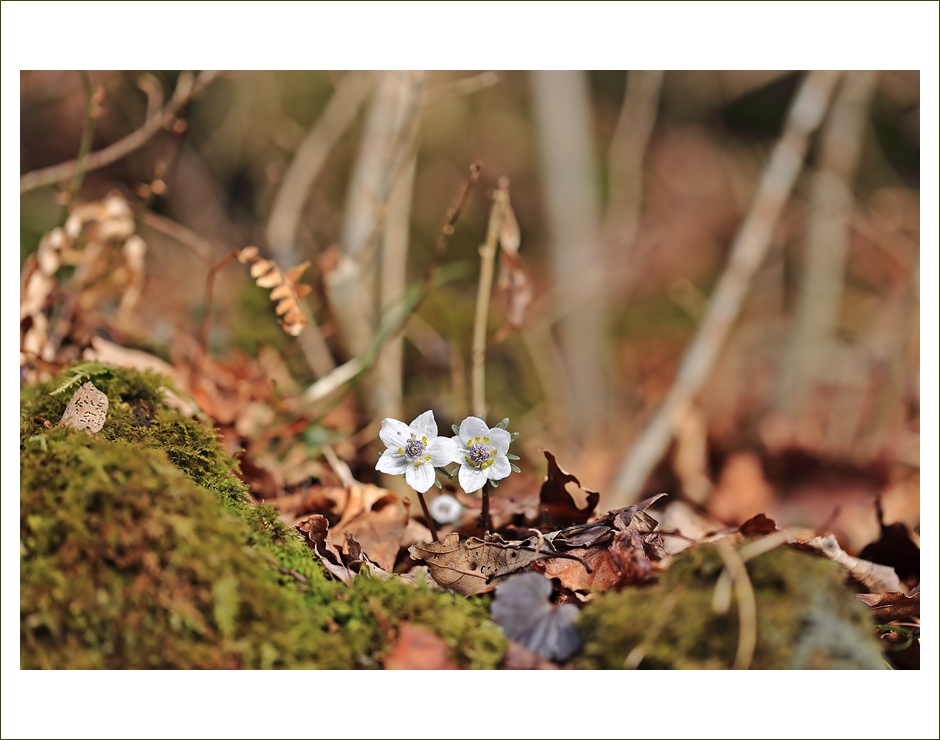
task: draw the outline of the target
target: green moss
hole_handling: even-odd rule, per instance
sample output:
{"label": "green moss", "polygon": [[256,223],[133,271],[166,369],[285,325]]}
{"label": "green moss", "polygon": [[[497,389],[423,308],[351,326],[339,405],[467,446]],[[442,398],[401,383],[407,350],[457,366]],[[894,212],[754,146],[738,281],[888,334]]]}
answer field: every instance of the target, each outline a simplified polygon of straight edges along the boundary
{"label": "green moss", "polygon": [[[272,507],[254,505],[232,471],[235,464],[219,447],[212,428],[164,406],[160,376],[87,363],[48,383],[24,389],[21,406],[21,668],[345,668],[378,666],[391,644],[395,625],[404,619],[431,628],[449,644],[452,658],[462,667],[493,668],[499,662],[507,642],[481,602],[360,575],[350,588],[330,580],[296,532],[283,524]],[[89,378],[109,397],[110,409],[104,428],[96,435],[61,427],[46,430],[33,419],[38,416],[56,424],[78,383],[51,395],[72,377],[81,382]]]}
{"label": "green moss", "polygon": [[[654,669],[719,669],[733,666],[739,637],[737,608],[734,600],[726,614],[715,614],[711,606],[716,582],[724,564],[713,546],[700,546],[679,554],[658,583],[648,588],[601,594],[580,613],[579,626],[586,645],[575,662],[579,668],[623,668],[628,655],[644,655],[639,667]],[[884,667],[865,608],[844,585],[844,569],[836,563],[780,547],[748,562],[747,567],[754,588],[757,613],[757,644],[751,667],[757,669],[795,669],[818,668],[848,669]]]}

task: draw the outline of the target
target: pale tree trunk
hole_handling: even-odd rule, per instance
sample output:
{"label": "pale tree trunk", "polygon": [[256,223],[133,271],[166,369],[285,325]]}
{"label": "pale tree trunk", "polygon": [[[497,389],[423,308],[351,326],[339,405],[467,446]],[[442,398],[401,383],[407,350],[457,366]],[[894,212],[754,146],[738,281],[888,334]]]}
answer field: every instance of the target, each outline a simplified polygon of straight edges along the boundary
{"label": "pale tree trunk", "polygon": [[[341,252],[335,268],[323,276],[331,308],[347,350],[352,356],[362,356],[371,342],[376,325],[376,255],[387,217],[387,202],[394,183],[412,157],[427,74],[419,71],[391,71],[380,73],[367,114],[363,136],[348,192],[341,237]],[[374,407],[373,390],[366,388],[365,403]]]}
{"label": "pale tree trunk", "polygon": [[791,345],[785,361],[778,393],[778,405],[788,413],[797,415],[809,392],[829,366],[838,320],[850,236],[849,225],[854,205],[852,189],[868,118],[868,112],[878,75],[870,71],[847,72],[820,135],[818,166],[812,180],[801,287]]}
{"label": "pale tree trunk", "polygon": [[[551,236],[550,244],[556,293],[560,305],[571,305],[603,258],[600,237],[599,202],[591,132],[590,100],[586,73],[578,71],[536,71],[531,74],[536,119],[539,138],[546,208]],[[572,312],[558,323],[559,343],[569,381],[575,427],[573,437],[582,438],[603,428],[608,391],[605,349],[607,303],[600,293],[598,299]],[[558,388],[553,392],[566,393],[568,389]]]}

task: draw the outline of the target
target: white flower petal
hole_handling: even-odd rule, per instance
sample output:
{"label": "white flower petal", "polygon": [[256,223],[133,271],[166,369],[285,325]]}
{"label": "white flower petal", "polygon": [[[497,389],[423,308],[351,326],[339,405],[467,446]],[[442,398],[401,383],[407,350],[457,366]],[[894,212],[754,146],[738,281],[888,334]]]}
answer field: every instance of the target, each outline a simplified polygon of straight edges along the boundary
{"label": "white flower petal", "polygon": [[410,428],[420,440],[424,436],[429,440],[437,436],[437,425],[433,415],[433,412],[429,410],[421,414],[411,423]]}
{"label": "white flower petal", "polygon": [[381,441],[385,444],[387,448],[396,452],[398,449],[403,448],[406,442],[410,439],[411,431],[407,425],[397,420],[389,418],[384,418],[381,427],[379,434]]}
{"label": "white flower petal", "polygon": [[462,442],[468,445],[476,437],[487,437],[490,430],[484,422],[476,417],[468,417],[461,423],[459,436]]}
{"label": "white flower petal", "polygon": [[376,470],[391,475],[400,475],[406,472],[408,465],[407,460],[404,455],[394,454],[390,452],[386,452],[379,459],[376,465]]}
{"label": "white flower petal", "polygon": [[496,449],[498,455],[505,455],[508,451],[511,440],[510,433],[497,427],[488,430],[488,436],[490,440],[490,446]]}
{"label": "white flower petal", "polygon": [[487,477],[484,472],[476,468],[464,464],[459,468],[458,479],[461,486],[466,493],[472,493],[482,488],[487,483]]}
{"label": "white flower petal", "polygon": [[435,473],[433,467],[428,464],[423,464],[418,466],[409,466],[405,472],[406,482],[415,490],[422,493],[426,492],[433,484]]}
{"label": "white flower petal", "polygon": [[497,456],[492,465],[485,470],[486,477],[493,480],[500,480],[510,475],[511,471],[509,460],[504,456]]}
{"label": "white flower petal", "polygon": [[458,450],[457,444],[451,439],[443,437],[437,437],[429,441],[425,453],[431,456],[430,463],[434,466],[445,466],[450,463],[459,461]]}

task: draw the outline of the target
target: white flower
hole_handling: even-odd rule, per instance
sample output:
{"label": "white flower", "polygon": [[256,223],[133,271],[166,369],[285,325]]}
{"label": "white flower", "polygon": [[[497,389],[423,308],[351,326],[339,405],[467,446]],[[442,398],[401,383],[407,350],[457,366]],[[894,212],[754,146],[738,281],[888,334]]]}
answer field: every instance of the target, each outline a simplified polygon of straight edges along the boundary
{"label": "white flower", "polygon": [[512,469],[507,454],[512,435],[500,427],[490,428],[478,417],[468,417],[460,425],[459,432],[453,439],[457,446],[457,453],[453,460],[460,464],[458,478],[461,486],[467,494],[481,489],[488,480],[500,480],[507,477]]}
{"label": "white flower", "polygon": [[452,439],[437,436],[437,426],[432,411],[427,411],[418,417],[409,425],[397,420],[389,418],[383,419],[379,436],[387,448],[375,466],[378,471],[392,475],[405,475],[406,483],[419,492],[425,492],[435,483],[435,466],[443,466],[453,462],[457,454],[457,447]]}
{"label": "white flower", "polygon": [[456,498],[448,494],[441,494],[429,503],[429,511],[433,519],[440,524],[450,524],[459,520],[463,511],[463,507]]}

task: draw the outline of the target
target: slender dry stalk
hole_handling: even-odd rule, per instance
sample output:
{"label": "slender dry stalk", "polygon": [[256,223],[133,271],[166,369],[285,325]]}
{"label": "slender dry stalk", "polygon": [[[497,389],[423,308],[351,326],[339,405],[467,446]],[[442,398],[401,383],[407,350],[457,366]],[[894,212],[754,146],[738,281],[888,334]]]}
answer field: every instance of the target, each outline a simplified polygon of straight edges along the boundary
{"label": "slender dry stalk", "polygon": [[695,338],[683,357],[674,382],[660,408],[634,444],[613,482],[608,504],[611,509],[626,506],[638,500],[649,475],[666,450],[680,421],[710,372],[741,308],[754,274],[765,256],[781,213],[803,164],[810,135],[820,124],[841,74],[834,71],[815,71],[809,73],[801,85],[789,114],[783,136],[775,147],[761,180],[751,208],[734,241],[728,263],[718,283]]}
{"label": "slender dry stalk", "polygon": [[482,415],[486,413],[485,390],[485,365],[487,321],[499,235],[508,194],[508,181],[502,177],[498,188],[494,193],[485,243],[480,247],[481,265],[478,287],[472,345],[472,378],[473,414]]}
{"label": "slender dry stalk", "polygon": [[191,230],[172,220],[147,210],[141,214],[141,222],[145,225],[170,237],[190,249],[197,255],[208,263],[212,257],[213,248],[211,243]]}
{"label": "slender dry stalk", "polygon": [[[174,95],[158,114],[147,119],[141,127],[127,136],[102,150],[89,154],[85,167],[86,172],[101,168],[115,162],[144,145],[148,141],[163,127],[170,124],[178,112],[194,97],[219,75],[219,71],[203,71],[194,80],[192,72],[183,72],[179,77]],[[74,176],[79,166],[79,159],[74,159],[63,163],[27,173],[20,177],[20,192],[24,193],[34,189],[64,181]]]}
{"label": "slender dry stalk", "polygon": [[101,111],[101,102],[104,92],[103,87],[93,85],[87,72],[83,71],[81,74],[86,103],[86,116],[75,169],[68,190],[68,196],[62,215],[60,225],[64,223],[79,191],[87,168],[92,141],[94,129]]}
{"label": "slender dry stalk", "polygon": [[199,351],[191,371],[189,381],[191,388],[195,388],[202,371],[204,360],[208,353],[208,337],[211,321],[214,297],[214,284],[216,276],[227,264],[238,256],[240,250],[233,250],[219,261],[210,267],[207,275],[205,292],[206,296],[205,307],[199,331]]}
{"label": "slender dry stalk", "polygon": [[609,182],[609,197],[602,230],[602,236],[611,266],[616,268],[611,277],[616,279],[626,266],[638,232],[643,194],[643,162],[655,124],[660,100],[664,71],[631,70],[627,75],[626,90],[620,115],[608,150]]}
{"label": "slender dry stalk", "polygon": [[725,571],[729,574],[735,590],[739,619],[739,636],[736,654],[732,669],[747,670],[752,662],[757,640],[757,615],[755,594],[744,561],[735,549],[725,540],[718,540],[715,546],[725,565]]}

